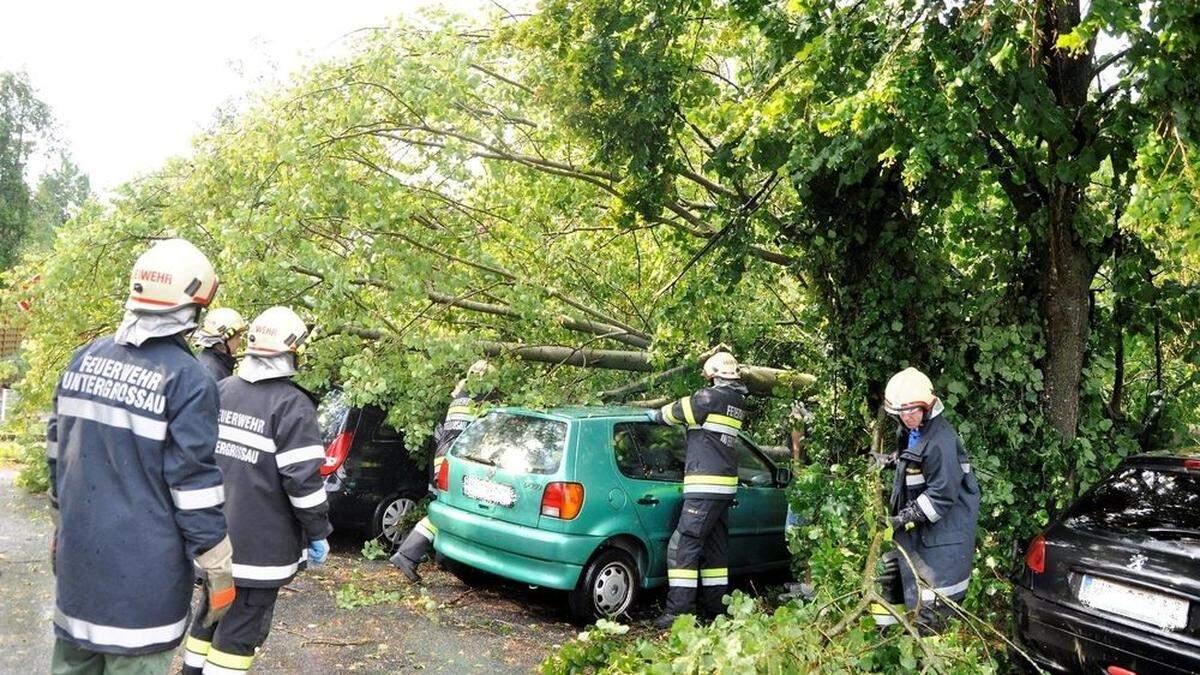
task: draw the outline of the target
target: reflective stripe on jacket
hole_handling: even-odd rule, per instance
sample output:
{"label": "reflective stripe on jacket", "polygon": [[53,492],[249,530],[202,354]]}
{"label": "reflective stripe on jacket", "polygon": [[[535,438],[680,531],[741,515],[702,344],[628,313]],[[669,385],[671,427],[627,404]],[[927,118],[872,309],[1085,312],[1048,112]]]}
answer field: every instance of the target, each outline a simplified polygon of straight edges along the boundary
{"label": "reflective stripe on jacket", "polygon": [[662,407],[660,411],[663,423],[687,427],[687,450],[683,492],[688,498],[713,499],[733,499],[737,492],[738,478],[734,440],[741,429],[747,412],[742,391],[729,387],[710,386],[700,390],[694,394]]}

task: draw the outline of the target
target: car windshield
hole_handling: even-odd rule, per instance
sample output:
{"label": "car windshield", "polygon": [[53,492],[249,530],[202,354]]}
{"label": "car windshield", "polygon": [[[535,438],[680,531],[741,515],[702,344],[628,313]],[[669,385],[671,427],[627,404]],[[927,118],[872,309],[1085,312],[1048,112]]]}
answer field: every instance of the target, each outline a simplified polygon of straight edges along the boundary
{"label": "car windshield", "polygon": [[1066,522],[1070,526],[1096,526],[1106,528],[1141,531],[1159,537],[1200,537],[1200,474],[1183,469],[1142,465],[1132,465],[1123,468],[1082,498],[1072,510]]}
{"label": "car windshield", "polygon": [[568,426],[565,422],[527,416],[493,412],[472,423],[455,442],[451,452],[452,456],[496,467],[515,473],[551,474],[558,470],[563,454]]}
{"label": "car windshield", "polygon": [[323,443],[328,446],[336,435],[343,430],[349,407],[345,394],[339,390],[333,390],[323,397],[318,408],[318,425],[322,438]]}

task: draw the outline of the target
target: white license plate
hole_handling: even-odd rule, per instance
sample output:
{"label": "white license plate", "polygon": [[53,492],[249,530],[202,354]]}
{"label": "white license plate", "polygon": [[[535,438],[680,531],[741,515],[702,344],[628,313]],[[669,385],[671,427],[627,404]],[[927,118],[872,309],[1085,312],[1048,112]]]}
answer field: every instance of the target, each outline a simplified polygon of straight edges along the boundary
{"label": "white license plate", "polygon": [[1165,629],[1176,630],[1186,627],[1189,607],[1189,603],[1183,599],[1118,583],[1084,574],[1079,591],[1079,598],[1082,603],[1094,608],[1142,621]]}
{"label": "white license plate", "polygon": [[464,495],[473,499],[502,506],[510,507],[516,502],[516,494],[514,489],[510,486],[488,480],[468,476],[463,479],[462,491]]}

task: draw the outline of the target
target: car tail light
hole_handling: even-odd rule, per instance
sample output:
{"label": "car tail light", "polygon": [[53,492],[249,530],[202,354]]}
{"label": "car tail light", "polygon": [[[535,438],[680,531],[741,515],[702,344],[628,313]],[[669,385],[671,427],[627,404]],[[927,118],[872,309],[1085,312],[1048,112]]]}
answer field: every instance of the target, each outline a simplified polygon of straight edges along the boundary
{"label": "car tail light", "polygon": [[1045,537],[1039,533],[1031,542],[1025,556],[1026,565],[1033,572],[1039,574],[1043,573],[1045,568]]}
{"label": "car tail light", "polygon": [[1124,668],[1118,666],[1112,665],[1105,670],[1108,675],[1136,675],[1138,674],[1134,671]]}
{"label": "car tail light", "polygon": [[541,515],[567,520],[574,519],[580,512],[584,497],[584,488],[582,484],[571,482],[554,482],[546,484],[541,504]]}
{"label": "car tail light", "polygon": [[320,476],[327,476],[333,473],[342,466],[349,454],[354,438],[354,431],[343,431],[337,435],[327,447],[325,451],[325,461],[320,470]]}
{"label": "car tail light", "polygon": [[449,461],[443,461],[439,466],[436,479],[436,485],[438,490],[442,492],[447,492],[449,488]]}
{"label": "car tail light", "polygon": [[1185,459],[1184,462],[1184,468],[1191,470],[1200,470],[1200,459]]}

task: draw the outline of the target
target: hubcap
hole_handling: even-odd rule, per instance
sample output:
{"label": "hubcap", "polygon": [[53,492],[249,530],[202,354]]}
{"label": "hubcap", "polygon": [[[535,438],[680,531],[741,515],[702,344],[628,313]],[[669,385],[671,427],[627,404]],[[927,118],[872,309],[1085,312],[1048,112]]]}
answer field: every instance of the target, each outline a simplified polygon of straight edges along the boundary
{"label": "hubcap", "polygon": [[388,504],[382,516],[381,524],[384,537],[389,541],[394,544],[398,543],[400,534],[399,525],[404,516],[415,506],[414,500],[407,498],[399,498]]}
{"label": "hubcap", "polygon": [[618,615],[627,609],[631,599],[633,584],[633,574],[625,565],[619,562],[613,562],[606,565],[596,576],[593,588],[593,599],[598,612],[608,616]]}

